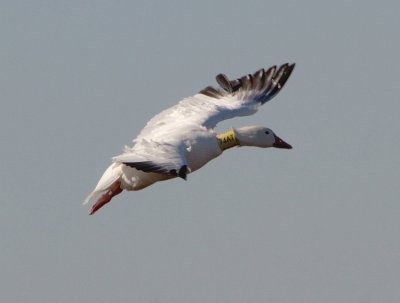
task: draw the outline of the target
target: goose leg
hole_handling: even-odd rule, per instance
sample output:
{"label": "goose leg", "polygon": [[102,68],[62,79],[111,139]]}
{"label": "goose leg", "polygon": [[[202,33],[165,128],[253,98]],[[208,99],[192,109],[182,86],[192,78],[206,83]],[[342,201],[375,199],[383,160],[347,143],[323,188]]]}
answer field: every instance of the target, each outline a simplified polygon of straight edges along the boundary
{"label": "goose leg", "polygon": [[92,215],[98,210],[106,204],[115,196],[122,192],[121,186],[121,182],[115,182],[110,188],[110,189],[101,196],[93,206],[91,210],[90,215]]}

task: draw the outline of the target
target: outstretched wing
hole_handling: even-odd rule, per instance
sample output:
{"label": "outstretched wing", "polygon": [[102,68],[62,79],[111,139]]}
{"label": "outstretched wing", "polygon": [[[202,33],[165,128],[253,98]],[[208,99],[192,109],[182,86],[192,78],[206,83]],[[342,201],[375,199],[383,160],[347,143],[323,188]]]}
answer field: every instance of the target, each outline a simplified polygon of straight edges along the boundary
{"label": "outstretched wing", "polygon": [[205,88],[195,95],[184,99],[174,106],[160,113],[150,120],[140,134],[137,139],[157,136],[161,128],[168,129],[184,128],[190,125],[196,124],[211,129],[215,127],[220,121],[236,117],[254,114],[259,108],[262,105],[276,96],[283,87],[294,69],[295,64],[286,64],[279,67],[273,66],[266,70],[262,69],[256,72],[231,81],[224,74],[219,74],[216,79],[220,87],[216,88],[211,86]]}
{"label": "outstretched wing", "polygon": [[152,172],[186,179],[186,175],[189,170],[187,166],[185,152],[186,154],[186,147],[183,143],[177,142],[158,142],[154,140],[147,140],[143,139],[135,144],[132,148],[126,148],[125,152],[122,154],[113,158],[113,162],[118,162],[145,172]]}

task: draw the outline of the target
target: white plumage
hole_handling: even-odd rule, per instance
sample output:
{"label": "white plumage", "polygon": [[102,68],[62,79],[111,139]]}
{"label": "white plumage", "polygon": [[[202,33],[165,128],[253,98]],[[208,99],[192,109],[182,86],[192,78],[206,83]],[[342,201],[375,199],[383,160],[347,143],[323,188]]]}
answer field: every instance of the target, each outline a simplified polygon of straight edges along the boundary
{"label": "white plumage", "polygon": [[[133,147],[125,147],[123,154],[113,158],[113,162],[103,174],[93,192],[85,199],[85,203],[103,193],[91,210],[91,215],[110,201],[112,197],[124,190],[138,190],[148,186],[158,181],[179,177],[185,179],[188,174],[198,169],[214,158],[220,155],[226,147],[213,129],[220,121],[240,116],[245,116],[253,114],[266,102],[273,98],[280,90],[286,82],[294,68],[294,64],[284,64],[278,68],[274,66],[266,70],[262,69],[253,74],[231,81],[224,75],[220,74],[216,78],[221,88],[208,87],[191,97],[185,98],[176,105],[158,114],[150,120],[133,142]],[[275,135],[272,130],[264,127],[253,126],[233,129],[229,133],[230,139],[233,143],[227,147],[237,145],[246,146],[292,148]]]}

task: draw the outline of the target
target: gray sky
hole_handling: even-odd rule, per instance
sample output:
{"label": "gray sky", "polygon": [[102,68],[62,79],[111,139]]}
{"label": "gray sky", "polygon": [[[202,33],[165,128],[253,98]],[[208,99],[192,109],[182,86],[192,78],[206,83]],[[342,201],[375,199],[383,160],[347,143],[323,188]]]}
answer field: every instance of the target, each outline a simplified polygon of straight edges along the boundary
{"label": "gray sky", "polygon": [[[399,200],[400,158],[399,41],[400,9],[398,1],[214,1],[41,1],[4,1],[0,2],[0,89],[1,93],[0,130],[1,138],[0,291],[3,302],[232,302],[325,302],[400,302],[400,204]],[[242,148],[231,150],[190,176],[187,182],[176,180],[159,183],[142,191],[121,194],[92,218],[81,203],[115,155],[136,136],[147,120],[165,108],[215,82],[214,76],[222,71],[232,78],[284,62],[297,62],[296,69],[281,93],[254,116],[223,122],[218,129],[222,131],[231,126],[265,125],[294,146],[293,150]]]}

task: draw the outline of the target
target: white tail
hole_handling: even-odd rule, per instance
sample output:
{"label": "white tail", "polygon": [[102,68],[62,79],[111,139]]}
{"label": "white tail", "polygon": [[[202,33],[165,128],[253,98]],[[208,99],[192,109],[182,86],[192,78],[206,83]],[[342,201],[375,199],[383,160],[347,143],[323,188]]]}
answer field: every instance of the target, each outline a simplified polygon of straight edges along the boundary
{"label": "white tail", "polygon": [[83,204],[87,204],[90,200],[94,199],[100,194],[109,189],[115,182],[119,180],[122,174],[122,165],[123,164],[114,162],[108,167],[100,179],[98,183],[92,193],[91,192],[85,200],[84,200]]}

